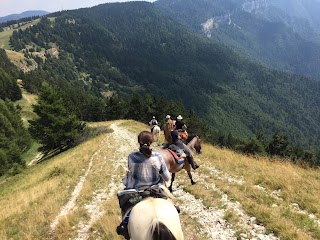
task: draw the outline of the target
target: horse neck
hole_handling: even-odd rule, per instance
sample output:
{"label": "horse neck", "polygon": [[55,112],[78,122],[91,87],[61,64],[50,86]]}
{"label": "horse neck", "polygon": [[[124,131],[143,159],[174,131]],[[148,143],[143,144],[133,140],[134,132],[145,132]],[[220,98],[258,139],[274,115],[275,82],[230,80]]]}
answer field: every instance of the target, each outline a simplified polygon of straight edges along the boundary
{"label": "horse neck", "polygon": [[[129,233],[132,239],[146,239],[150,240],[153,239],[153,233],[156,228],[158,233],[159,229],[156,227],[159,227],[159,223],[161,223],[162,233],[164,237],[163,239],[173,240],[174,239],[179,240],[183,240],[183,234],[178,213],[174,207],[173,203],[167,200],[160,198],[147,198],[134,206],[131,212],[129,224]],[[144,217],[141,219],[141,214],[142,212]]]}
{"label": "horse neck", "polygon": [[197,137],[195,137],[186,145],[189,147],[194,147],[195,144],[197,140]]}

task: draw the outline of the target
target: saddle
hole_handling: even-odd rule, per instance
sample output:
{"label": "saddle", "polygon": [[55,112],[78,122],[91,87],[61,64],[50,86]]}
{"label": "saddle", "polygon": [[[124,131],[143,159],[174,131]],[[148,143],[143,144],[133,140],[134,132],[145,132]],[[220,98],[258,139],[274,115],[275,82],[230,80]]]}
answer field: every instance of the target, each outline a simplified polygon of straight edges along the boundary
{"label": "saddle", "polygon": [[[149,197],[160,198],[168,199],[169,197],[161,186],[155,185],[154,186],[143,188],[145,189],[137,190],[136,189],[122,190],[118,191],[117,195],[122,213],[122,221],[118,227],[117,225],[116,231],[118,235],[122,235],[126,240],[129,240],[130,238],[128,231],[128,224],[132,208],[134,207],[134,205],[141,201],[145,198]],[[177,206],[175,206],[178,212],[179,214],[181,209]]]}
{"label": "saddle", "polygon": [[186,154],[185,154],[183,149],[179,148],[178,146],[174,144],[169,144],[171,145],[167,145],[165,148],[170,152],[174,159],[175,159],[176,163],[180,164],[184,163],[184,160],[181,158],[185,158],[187,157]]}
{"label": "saddle", "polygon": [[148,197],[161,198],[167,199],[169,197],[168,196],[165,192],[160,186],[156,185],[153,186],[144,188],[140,190],[132,189],[126,190],[122,190],[118,191],[117,195],[119,202],[120,207],[122,211],[122,216],[124,216],[134,205],[143,200],[143,199]]}
{"label": "saddle", "polygon": [[[167,149],[173,157],[177,164],[182,164],[184,163],[184,159],[181,159],[181,157],[186,157],[185,153],[184,152],[180,154],[180,158],[177,153],[169,148],[167,148]],[[178,149],[178,151],[180,150],[182,149]]]}

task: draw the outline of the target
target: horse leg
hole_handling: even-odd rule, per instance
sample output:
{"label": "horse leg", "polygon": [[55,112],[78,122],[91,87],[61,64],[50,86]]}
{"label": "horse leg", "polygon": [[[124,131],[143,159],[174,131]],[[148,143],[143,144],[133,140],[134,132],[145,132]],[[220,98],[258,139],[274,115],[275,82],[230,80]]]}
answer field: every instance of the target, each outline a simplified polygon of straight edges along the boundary
{"label": "horse leg", "polygon": [[175,173],[172,173],[171,182],[169,187],[168,188],[171,193],[172,191],[172,187],[175,176]]}
{"label": "horse leg", "polygon": [[188,175],[191,181],[191,182],[192,185],[197,184],[195,183],[197,182],[193,181],[191,171],[189,170],[187,170]]}

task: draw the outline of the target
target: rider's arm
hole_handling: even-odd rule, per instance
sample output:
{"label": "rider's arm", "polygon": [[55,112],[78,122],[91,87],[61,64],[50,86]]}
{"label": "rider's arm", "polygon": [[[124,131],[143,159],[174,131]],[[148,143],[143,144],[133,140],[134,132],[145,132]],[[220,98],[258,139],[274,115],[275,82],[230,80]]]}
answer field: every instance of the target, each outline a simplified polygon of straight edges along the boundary
{"label": "rider's arm", "polygon": [[163,180],[167,182],[171,179],[171,176],[165,164],[163,164],[161,168],[162,170],[162,171],[161,175]]}
{"label": "rider's arm", "polygon": [[161,165],[160,174],[163,180],[167,182],[168,181],[170,180],[171,176],[169,171],[162,157],[161,158]]}

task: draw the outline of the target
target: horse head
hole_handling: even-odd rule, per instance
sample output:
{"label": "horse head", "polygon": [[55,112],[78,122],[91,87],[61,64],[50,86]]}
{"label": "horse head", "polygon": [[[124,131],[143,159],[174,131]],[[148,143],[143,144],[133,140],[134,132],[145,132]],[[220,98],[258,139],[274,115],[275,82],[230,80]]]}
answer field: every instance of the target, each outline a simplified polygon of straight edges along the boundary
{"label": "horse head", "polygon": [[190,148],[195,150],[196,152],[196,153],[200,154],[201,152],[201,139],[197,134],[196,136],[192,137],[191,141],[188,141],[190,142],[186,145]]}
{"label": "horse head", "polygon": [[197,140],[195,144],[194,143],[194,148],[199,155],[201,152],[201,147],[202,149],[201,144],[201,138],[198,136],[196,136]]}

